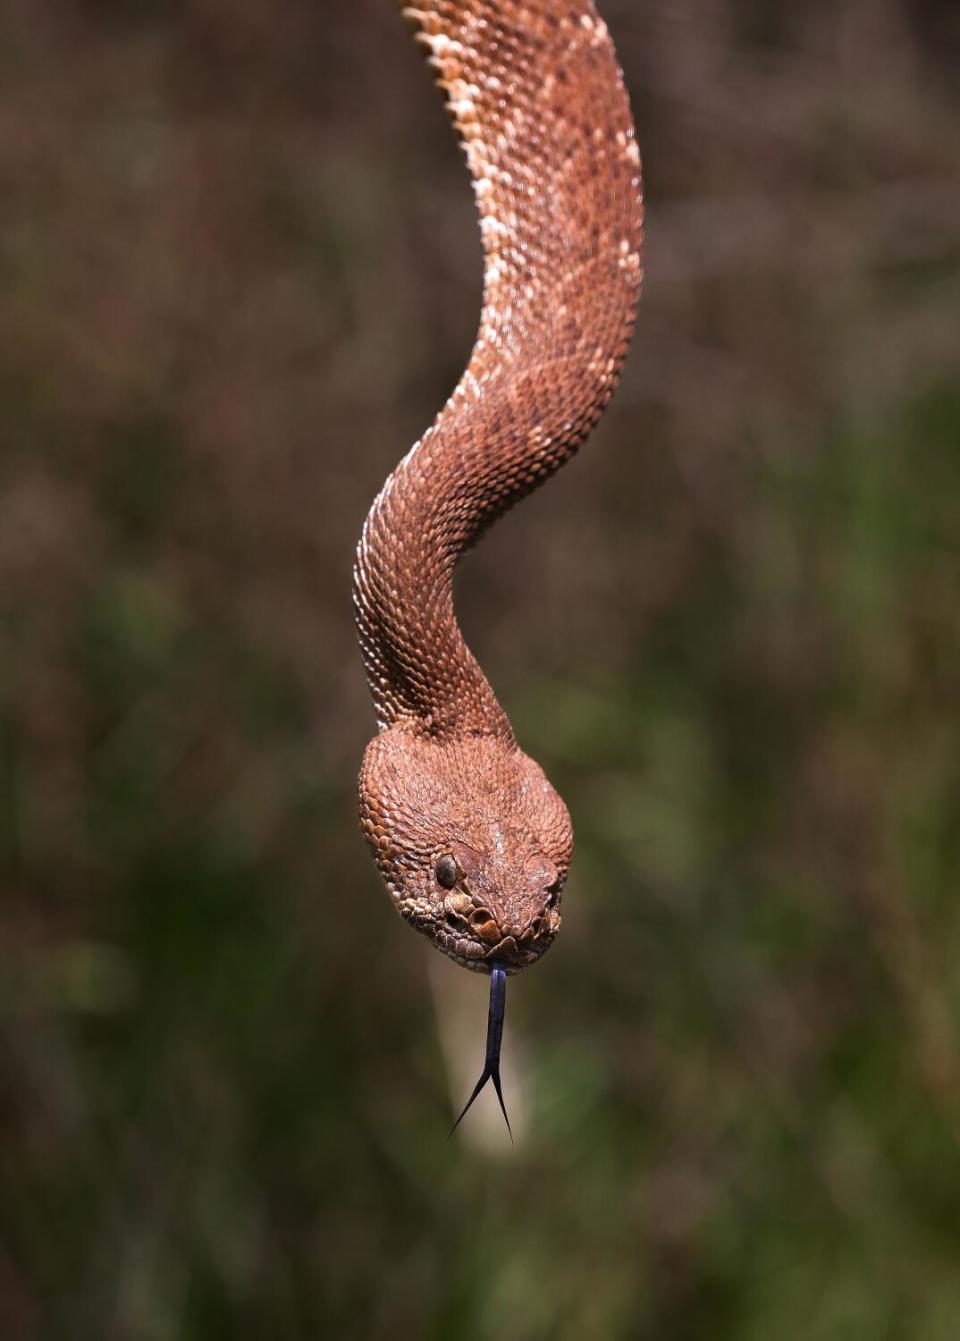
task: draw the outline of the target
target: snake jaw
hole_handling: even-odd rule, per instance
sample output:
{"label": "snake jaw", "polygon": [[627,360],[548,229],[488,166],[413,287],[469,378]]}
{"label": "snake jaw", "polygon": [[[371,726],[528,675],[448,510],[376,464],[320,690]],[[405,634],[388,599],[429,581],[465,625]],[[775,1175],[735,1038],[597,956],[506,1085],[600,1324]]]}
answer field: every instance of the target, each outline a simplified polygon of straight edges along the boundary
{"label": "snake jaw", "polygon": [[401,916],[417,930],[427,937],[439,950],[460,965],[475,971],[487,972],[494,961],[499,961],[510,975],[532,966],[552,945],[561,924],[560,912],[554,907],[531,919],[521,931],[505,932],[492,917],[473,927],[462,914],[449,907],[449,897],[442,905],[434,906],[419,900],[396,901]]}
{"label": "snake jaw", "polygon": [[478,972],[489,972],[493,962],[500,962],[508,974],[513,975],[531,966],[547,951],[556,936],[554,931],[534,942],[518,943],[513,936],[501,937],[495,946],[484,946],[471,939],[449,935],[439,928],[434,934],[426,928],[421,927],[431,938],[438,949],[461,966]]}
{"label": "snake jaw", "polygon": [[[418,899],[397,903],[398,910],[405,921],[430,940],[441,952],[461,966],[474,971],[488,972],[493,961],[500,962],[507,973],[513,975],[531,966],[545,954],[555,939],[561,923],[560,914],[553,908],[541,919],[539,929],[529,925],[521,935],[503,934],[497,927],[495,937],[483,937],[467,926],[464,920],[455,914],[443,913],[442,908],[425,907]],[[481,929],[496,925],[488,921]]]}

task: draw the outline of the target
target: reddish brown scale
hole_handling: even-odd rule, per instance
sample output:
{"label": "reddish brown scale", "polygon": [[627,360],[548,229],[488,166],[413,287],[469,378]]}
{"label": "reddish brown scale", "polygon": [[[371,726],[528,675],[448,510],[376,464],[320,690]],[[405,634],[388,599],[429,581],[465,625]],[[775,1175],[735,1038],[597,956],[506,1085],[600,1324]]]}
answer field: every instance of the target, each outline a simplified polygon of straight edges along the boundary
{"label": "reddish brown scale", "polygon": [[[361,645],[380,730],[367,748],[360,777],[361,824],[400,914],[468,968],[485,968],[494,957],[513,972],[535,961],[552,942],[560,923],[558,904],[573,845],[567,809],[536,763],[523,754],[489,683],[463,640],[452,606],[452,574],[459,558],[503,512],[549,477],[575,452],[604,410],[614,390],[631,335],[641,278],[642,209],[639,159],[627,97],[609,35],[590,0],[417,0],[403,11],[436,74],[469,164],[479,211],[485,258],[483,311],[468,369],[435,423],[390,476],[368,515],[355,564],[355,600]],[[445,856],[456,861],[456,884],[448,890],[437,879],[437,863]]]}

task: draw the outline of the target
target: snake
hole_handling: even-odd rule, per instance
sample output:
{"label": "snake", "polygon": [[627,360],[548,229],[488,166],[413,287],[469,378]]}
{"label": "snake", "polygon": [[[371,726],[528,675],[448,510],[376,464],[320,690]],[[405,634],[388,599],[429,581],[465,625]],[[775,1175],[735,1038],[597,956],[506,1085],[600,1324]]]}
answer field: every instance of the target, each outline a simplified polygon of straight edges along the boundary
{"label": "snake", "polygon": [[607,27],[590,0],[419,0],[400,9],[436,78],[468,166],[479,217],[484,259],[481,321],[465,371],[431,426],[392,472],[369,510],[357,548],[353,607],[378,729],[365,751],[359,778],[359,822],[389,895],[402,918],[460,966],[491,975],[485,1068],[458,1122],[490,1079],[509,1127],[498,1070],[508,976],[535,964],[557,937],[574,835],[567,807],[538,764],[520,748],[511,724],[457,623],[453,597],[454,567],[495,520],[570,460],[597,422],[615,390],[632,335],[642,276],[643,202],[639,151],[624,80]]}

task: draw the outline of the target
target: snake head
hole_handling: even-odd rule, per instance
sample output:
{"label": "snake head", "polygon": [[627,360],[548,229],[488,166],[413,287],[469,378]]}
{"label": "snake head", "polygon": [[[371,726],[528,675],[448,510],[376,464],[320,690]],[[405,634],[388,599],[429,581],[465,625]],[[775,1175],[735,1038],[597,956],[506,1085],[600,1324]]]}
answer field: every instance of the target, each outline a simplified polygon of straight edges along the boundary
{"label": "snake head", "polygon": [[398,722],[373,739],[366,750],[360,778],[360,814],[362,827],[382,876],[400,914],[447,955],[466,967],[487,972],[494,959],[514,973],[536,961],[554,940],[560,925],[560,900],[572,850],[572,829],[567,808],[538,765],[510,742],[489,735],[432,738]]}

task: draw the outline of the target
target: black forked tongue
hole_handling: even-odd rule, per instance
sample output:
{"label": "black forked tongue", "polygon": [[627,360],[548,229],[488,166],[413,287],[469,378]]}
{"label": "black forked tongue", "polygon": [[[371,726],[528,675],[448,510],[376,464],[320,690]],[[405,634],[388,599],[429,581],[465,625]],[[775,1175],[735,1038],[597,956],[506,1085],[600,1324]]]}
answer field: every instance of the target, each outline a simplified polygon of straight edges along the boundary
{"label": "black forked tongue", "polygon": [[488,1081],[492,1081],[512,1141],[512,1131],[502,1095],[500,1072],[500,1056],[505,1014],[507,974],[503,965],[495,960],[491,962],[489,1007],[485,1059],[483,1071],[468,1101],[450,1131],[451,1137]]}

